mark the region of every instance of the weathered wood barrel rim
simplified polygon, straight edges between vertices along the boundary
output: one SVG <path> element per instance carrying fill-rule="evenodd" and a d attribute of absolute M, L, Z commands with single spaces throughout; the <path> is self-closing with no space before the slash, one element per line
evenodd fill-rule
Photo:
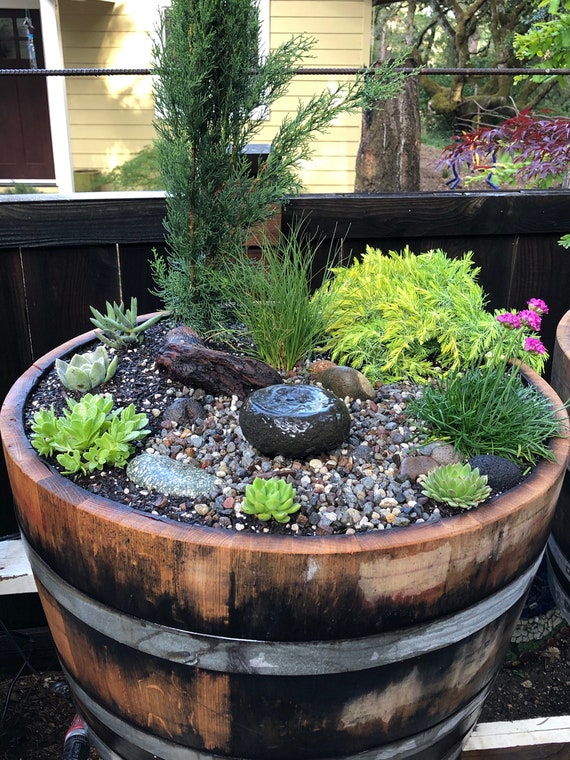
<path fill-rule="evenodd" d="M 557 507 L 554 516 L 551 535 L 549 539 L 546 554 L 549 586 L 556 604 L 565 620 L 570 624 L 570 463 L 565 477 Z M 555 346 L 553 355 L 552 376 L 551 384 L 563 401 L 570 400 L 570 309 L 562 318 L 557 326 Z"/>
<path fill-rule="evenodd" d="M 27 394 L 56 358 L 76 351 L 94 337 L 90 331 L 41 358 L 19 379 L 6 398 L 0 420 L 16 507 L 48 621 L 75 698 L 103 757 L 131 760 L 194 758 L 204 760 L 241 758 L 287 760 L 353 760 L 392 758 L 455 760 L 500 667 L 528 587 L 545 546 L 570 444 L 567 438 L 551 441 L 555 462 L 541 462 L 526 481 L 486 506 L 437 523 L 352 536 L 302 537 L 255 535 L 178 524 L 154 517 L 84 491 L 42 463 L 25 436 L 22 414 Z M 465 635 L 441 636 L 441 647 L 420 652 L 416 645 L 424 630 L 444 631 L 461 620 Z M 561 402 L 544 381 L 525 369 L 528 378 L 557 408 Z M 258 716 L 263 706 L 263 736 L 246 725 L 240 715 Z M 349 641 L 359 652 L 342 667 L 337 666 Z M 295 652 L 299 664 L 290 666 L 288 652 Z"/>

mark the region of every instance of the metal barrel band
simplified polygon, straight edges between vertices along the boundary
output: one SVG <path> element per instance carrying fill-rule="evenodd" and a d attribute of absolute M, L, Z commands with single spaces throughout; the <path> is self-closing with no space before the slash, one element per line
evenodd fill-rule
<path fill-rule="evenodd" d="M 543 555 L 520 576 L 497 592 L 466 609 L 429 622 L 394 631 L 353 639 L 322 641 L 265 641 L 220 637 L 173 628 L 131 616 L 104 605 L 79 591 L 55 574 L 28 544 L 28 555 L 36 578 L 59 605 L 88 626 L 115 641 L 141 652 L 181 664 L 219 672 L 279 676 L 321 675 L 366 670 L 409 659 L 452 645 L 480 631 L 498 619 L 526 595 Z"/>
<path fill-rule="evenodd" d="M 568 582 L 570 583 L 570 559 L 563 552 L 553 535 L 551 534 L 548 541 L 547 547 L 557 567 Z"/>
<path fill-rule="evenodd" d="M 548 580 L 551 593 L 555 603 L 566 622 L 570 623 L 570 597 L 569 593 L 570 585 L 569 562 L 561 550 L 554 538 L 551 536 L 548 543 L 547 550 Z"/>
<path fill-rule="evenodd" d="M 124 742 L 130 743 L 132 747 L 147 753 L 162 760 L 248 760 L 225 755 L 213 754 L 177 744 L 142 730 L 116 716 L 97 703 L 90 697 L 64 668 L 63 672 L 70 685 L 73 694 L 93 717 Z M 462 736 L 469 732 L 478 718 L 483 703 L 491 687 L 491 682 L 470 701 L 470 702 L 443 721 L 417 734 L 388 744 L 383 747 L 372 748 L 355 754 L 318 759 L 321 760 L 404 760 L 408 759 L 421 760 L 423 753 L 433 746 L 434 742 L 442 740 L 453 733 L 461 723 L 467 722 L 469 727 L 467 731 L 462 731 Z M 90 729 L 90 740 L 104 760 L 123 760 L 111 748 Z M 460 756 L 461 745 L 453 748 L 440 760 L 454 760 Z"/>

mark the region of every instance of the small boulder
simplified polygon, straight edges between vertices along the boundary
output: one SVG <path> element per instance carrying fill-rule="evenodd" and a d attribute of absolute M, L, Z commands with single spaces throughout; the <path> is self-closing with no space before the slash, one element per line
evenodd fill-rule
<path fill-rule="evenodd" d="M 342 399 L 348 396 L 353 399 L 368 399 L 373 400 L 375 397 L 375 389 L 367 378 L 359 371 L 351 367 L 339 366 L 334 366 L 326 369 L 318 376 L 319 382 L 327 389 L 331 391 L 338 397 Z"/>
<path fill-rule="evenodd" d="M 190 398 L 180 397 L 167 407 L 163 414 L 163 419 L 171 422 L 175 422 L 178 427 L 189 427 L 198 419 L 204 419 L 206 412 L 200 403 L 194 399 Z"/>
<path fill-rule="evenodd" d="M 419 476 L 427 474 L 432 470 L 439 466 L 437 461 L 429 456 L 418 455 L 404 458 L 401 464 L 398 480 L 401 482 L 408 480 L 414 484 Z"/>
<path fill-rule="evenodd" d="M 440 465 L 445 465 L 464 461 L 463 455 L 459 452 L 457 452 L 452 444 L 437 441 L 420 448 L 421 453 L 431 457 Z"/>
<path fill-rule="evenodd" d="M 317 376 L 323 373 L 324 371 L 337 366 L 335 363 L 327 359 L 320 359 L 314 361 L 309 367 L 309 372 L 314 375 Z"/>
<path fill-rule="evenodd" d="M 481 475 L 486 475 L 488 484 L 494 492 L 502 493 L 517 485 L 522 478 L 522 472 L 518 465 L 512 461 L 500 456 L 487 454 L 475 456 L 469 459 L 469 464 L 473 469 L 477 468 Z"/>
<path fill-rule="evenodd" d="M 310 453 L 321 453 L 335 448 L 348 438 L 350 427 L 350 415 L 343 401 L 332 393 L 316 386 L 283 384 L 271 386 L 254 391 L 246 400 L 240 409 L 239 420 L 243 435 L 250 444 L 263 454 L 302 457 Z"/>

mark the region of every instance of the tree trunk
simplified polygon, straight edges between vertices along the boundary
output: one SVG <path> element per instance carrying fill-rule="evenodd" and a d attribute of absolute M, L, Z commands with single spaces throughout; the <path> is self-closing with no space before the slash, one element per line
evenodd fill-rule
<path fill-rule="evenodd" d="M 362 193 L 387 192 L 412 192 L 420 190 L 420 113 L 417 77 L 408 77 L 399 96 L 387 101 L 380 110 L 366 110 L 363 115 L 360 145 L 356 160 L 356 169 L 355 192 Z"/>

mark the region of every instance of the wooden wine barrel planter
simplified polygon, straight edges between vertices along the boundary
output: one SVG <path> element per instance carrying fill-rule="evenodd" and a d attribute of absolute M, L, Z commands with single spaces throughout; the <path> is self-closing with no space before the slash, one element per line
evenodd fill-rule
<path fill-rule="evenodd" d="M 570 623 L 570 468 L 566 474 L 553 520 L 551 535 L 548 542 L 547 553 L 547 563 L 549 583 L 552 595 L 564 618 Z M 553 358 L 551 384 L 563 401 L 570 399 L 570 311 L 568 311 L 558 324 Z"/>
<path fill-rule="evenodd" d="M 362 534 L 306 538 L 248 534 L 179 524 L 148 515 L 84 491 L 40 461 L 24 434 L 22 411 L 29 391 L 56 357 L 79 350 L 91 332 L 44 356 L 18 380 L 5 400 L 0 423 L 17 513 L 48 622 L 77 706 L 89 725 L 91 738 L 103 758 L 190 760 L 217 758 L 296 760 L 327 758 L 446 760 L 457 758 L 504 657 L 526 593 L 545 547 L 568 456 L 569 440 L 557 439 L 551 443 L 556 462 L 542 462 L 525 482 L 488 505 L 438 523 Z M 557 407 L 561 402 L 545 382 L 529 371 L 529 378 Z"/>

